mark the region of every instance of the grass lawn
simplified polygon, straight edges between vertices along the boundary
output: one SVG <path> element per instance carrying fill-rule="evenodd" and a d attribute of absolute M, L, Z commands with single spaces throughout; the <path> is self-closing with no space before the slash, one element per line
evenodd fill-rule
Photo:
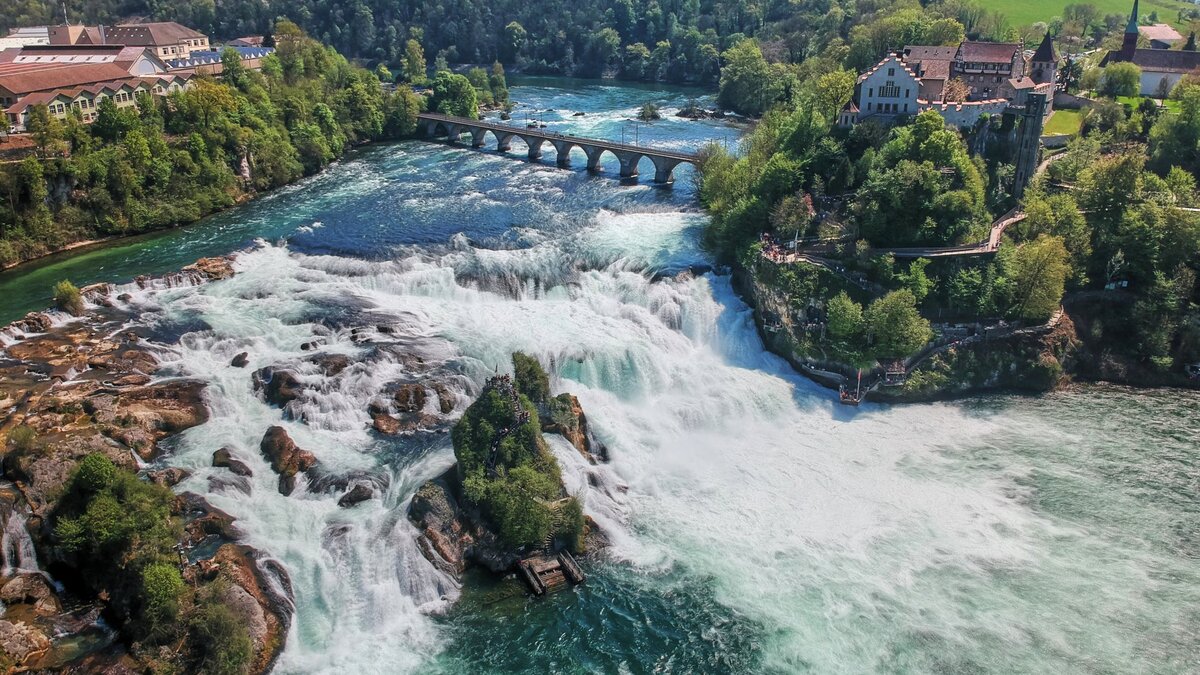
<path fill-rule="evenodd" d="M 1168 112 L 1176 113 L 1180 112 L 1182 104 L 1181 100 L 1165 99 L 1160 102 L 1167 107 Z M 1141 103 L 1143 97 L 1129 97 L 1124 96 L 1116 98 L 1117 101 L 1123 104 L 1129 105 L 1136 109 Z"/>
<path fill-rule="evenodd" d="M 1064 7 L 1076 0 L 1054 0 L 1047 2 L 1040 0 L 1007 0 L 1001 3 L 994 3 L 991 8 L 1002 12 L 1008 19 L 1011 26 L 1027 25 L 1040 21 L 1048 23 L 1054 16 L 1061 16 Z M 1143 19 L 1153 11 L 1157 11 L 1159 23 L 1177 24 L 1178 10 L 1183 7 L 1191 7 L 1190 3 L 1179 0 L 1141 0 L 1139 9 Z M 1108 14 L 1120 14 L 1127 18 L 1132 8 L 1133 0 L 1088 0 L 1097 7 L 1101 18 Z"/>
<path fill-rule="evenodd" d="M 1055 110 L 1043 129 L 1043 135 L 1074 135 L 1079 133 L 1082 122 L 1082 112 L 1074 110 Z"/>

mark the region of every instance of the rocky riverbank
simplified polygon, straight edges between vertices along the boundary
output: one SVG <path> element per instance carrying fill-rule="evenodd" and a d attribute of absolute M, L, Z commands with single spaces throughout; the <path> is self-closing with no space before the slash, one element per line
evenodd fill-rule
<path fill-rule="evenodd" d="M 166 669 L 196 670 L 229 644 L 249 646 L 241 656 L 250 672 L 268 672 L 283 647 L 291 618 L 292 603 L 284 570 L 241 542 L 234 520 L 193 493 L 172 496 L 161 487 L 136 488 L 121 477 L 170 488 L 187 476 L 180 470 L 145 471 L 141 466 L 163 454 L 167 438 L 208 420 L 203 382 L 173 377 L 163 370 L 143 331 L 129 325 L 131 316 L 115 307 L 114 288 L 100 284 L 83 290 L 90 309 L 80 319 L 52 313 L 34 313 L 0 330 L 0 435 L 4 440 L 3 471 L 12 488 L 3 491 L 6 538 L 29 542 L 19 560 L 11 560 L 6 550 L 0 592 L 5 608 L 0 621 L 0 661 L 10 669 L 59 669 L 68 672 L 141 672 Z M 112 500 L 131 520 L 140 508 L 161 509 L 167 520 L 162 541 L 168 551 L 173 541 L 177 553 L 149 552 L 135 540 L 153 538 L 149 532 L 99 532 L 105 500 Z M 136 280 L 142 288 L 193 285 L 233 275 L 230 258 L 204 259 L 176 274 Z M 143 569 L 140 577 L 98 579 L 89 555 L 122 555 L 132 556 L 122 567 Z M 162 615 L 149 615 L 154 596 L 144 592 L 163 569 L 170 597 Z M 172 633 L 169 626 L 146 627 L 150 619 L 167 618 L 186 626 L 181 643 L 163 643 L 161 637 Z M 234 630 L 216 645 L 199 627 Z M 67 525 L 83 523 L 82 540 Z M 82 465 L 97 469 L 104 478 L 94 478 Z M 114 512 L 111 528 L 126 527 Z"/>
<path fill-rule="evenodd" d="M 1098 300 L 1089 294 L 1064 299 L 1065 310 L 1048 323 L 955 341 L 929 349 L 908 364 L 903 377 L 893 386 L 876 386 L 865 398 L 884 402 L 920 402 L 1002 391 L 1041 393 L 1057 389 L 1075 381 L 1100 381 L 1139 386 L 1200 387 L 1200 381 L 1187 378 L 1183 373 L 1165 372 L 1130 360 L 1104 344 L 1101 327 L 1108 299 Z M 804 339 L 805 328 L 794 324 L 789 314 L 794 299 L 740 265 L 735 271 L 735 286 L 748 304 L 755 308 L 755 320 L 765 347 L 817 382 L 834 389 L 856 373 L 855 366 L 830 359 L 818 349 L 805 348 L 813 341 Z M 855 293 L 855 289 L 831 273 L 819 269 L 828 288 Z M 881 370 L 875 373 L 864 371 L 864 381 L 869 385 L 886 374 Z M 776 322 L 768 331 L 766 316 L 771 315 Z"/>

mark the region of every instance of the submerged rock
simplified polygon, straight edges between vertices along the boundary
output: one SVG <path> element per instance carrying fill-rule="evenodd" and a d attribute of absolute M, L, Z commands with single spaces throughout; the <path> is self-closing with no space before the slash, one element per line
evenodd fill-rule
<path fill-rule="evenodd" d="M 213 456 L 212 465 L 219 468 L 227 468 L 236 475 L 240 476 L 249 477 L 253 475 L 251 470 L 245 463 L 233 458 L 231 449 L 224 447 L 214 452 Z"/>
<path fill-rule="evenodd" d="M 347 508 L 372 498 L 375 495 L 371 488 L 366 485 L 360 483 L 355 485 L 352 489 L 341 497 L 338 501 L 339 507 Z"/>
<path fill-rule="evenodd" d="M 394 395 L 394 399 L 396 408 L 399 412 L 412 413 L 421 411 L 425 407 L 426 399 L 426 390 L 421 384 L 402 384 L 397 389 Z"/>
<path fill-rule="evenodd" d="M 243 368 L 247 366 L 249 361 L 249 357 L 248 352 L 241 352 L 232 359 L 230 365 L 237 368 Z"/>
<path fill-rule="evenodd" d="M 305 472 L 317 465 L 317 459 L 313 454 L 298 447 L 282 427 L 272 425 L 265 434 L 260 444 L 260 450 L 271 463 L 272 467 L 279 475 L 279 492 L 284 495 L 290 495 L 295 489 L 295 478 L 298 473 Z"/>
<path fill-rule="evenodd" d="M 255 372 L 252 377 L 254 389 L 262 393 L 267 402 L 283 408 L 290 402 L 299 398 L 302 393 L 303 385 L 294 373 L 288 370 L 272 366 L 267 366 Z"/>

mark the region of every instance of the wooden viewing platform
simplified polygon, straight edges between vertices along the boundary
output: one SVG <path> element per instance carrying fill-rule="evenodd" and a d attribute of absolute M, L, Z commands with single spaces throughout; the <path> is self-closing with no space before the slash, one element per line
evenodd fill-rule
<path fill-rule="evenodd" d="M 518 564 L 523 579 L 533 594 L 540 596 L 567 584 L 576 585 L 585 581 L 585 576 L 570 553 L 566 551 L 562 551 L 554 555 L 540 555 L 522 560 Z"/>

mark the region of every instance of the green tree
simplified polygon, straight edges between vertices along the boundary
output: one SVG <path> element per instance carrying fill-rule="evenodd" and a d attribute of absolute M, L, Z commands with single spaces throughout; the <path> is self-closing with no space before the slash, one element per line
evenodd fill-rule
<path fill-rule="evenodd" d="M 414 39 L 409 39 L 406 43 L 403 64 L 403 78 L 409 83 L 415 85 L 423 85 L 427 80 L 427 66 L 424 51 L 420 43 Z"/>
<path fill-rule="evenodd" d="M 783 99 L 788 90 L 787 76 L 782 69 L 773 66 L 766 61 L 757 42 L 750 40 L 743 40 L 726 51 L 723 56 L 725 65 L 721 74 L 718 103 L 721 107 L 751 116 L 761 116 L 769 108 Z"/>
<path fill-rule="evenodd" d="M 828 317 L 827 326 L 830 335 L 837 339 L 848 342 L 856 341 L 862 335 L 864 328 L 863 307 L 843 291 L 830 299 L 827 306 L 827 313 Z"/>
<path fill-rule="evenodd" d="M 53 293 L 54 302 L 56 307 L 75 316 L 81 316 L 84 311 L 84 303 L 79 289 L 68 280 L 61 280 L 54 286 Z"/>
<path fill-rule="evenodd" d="M 433 94 L 429 102 L 429 108 L 443 114 L 478 119 L 478 104 L 475 89 L 466 77 L 446 71 L 439 71 L 432 82 Z"/>
<path fill-rule="evenodd" d="M 873 352 L 878 356 L 884 358 L 903 358 L 916 352 L 932 338 L 932 331 L 929 322 L 917 312 L 915 296 L 907 289 L 901 289 L 887 294 L 871 303 L 865 312 L 864 321 Z"/>
<path fill-rule="evenodd" d="M 1014 256 L 1012 278 L 1015 295 L 1012 313 L 1019 317 L 1029 319 L 1048 319 L 1059 306 L 1070 269 L 1067 251 L 1060 238 L 1043 234 L 1036 239 L 1017 248 Z"/>
<path fill-rule="evenodd" d="M 546 403 L 550 397 L 549 381 L 548 376 L 543 369 L 537 359 L 520 352 L 516 352 L 512 356 L 516 385 L 519 391 L 535 403 Z"/>
<path fill-rule="evenodd" d="M 1141 70 L 1136 64 L 1125 62 L 1112 63 L 1104 69 L 1100 90 L 1102 94 L 1112 97 L 1125 96 L 1137 96 L 1140 90 Z"/>

